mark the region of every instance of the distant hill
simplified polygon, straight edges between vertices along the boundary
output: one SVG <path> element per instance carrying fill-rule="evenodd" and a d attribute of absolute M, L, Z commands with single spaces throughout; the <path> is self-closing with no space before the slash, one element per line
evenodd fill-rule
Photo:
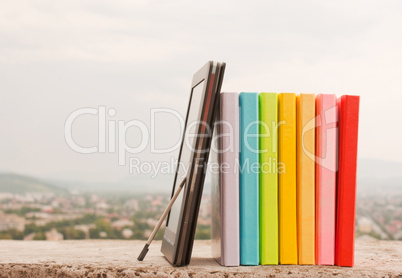
<path fill-rule="evenodd" d="M 69 190 L 77 190 L 81 192 L 124 192 L 147 193 L 153 192 L 164 193 L 170 193 L 172 189 L 173 181 L 174 176 L 170 174 L 161 174 L 153 178 L 149 175 L 134 175 L 126 177 L 126 178 L 114 181 L 97 182 L 95 181 L 81 181 L 77 178 L 76 180 L 66 180 L 54 178 L 45 179 L 50 183 Z"/>
<path fill-rule="evenodd" d="M 398 162 L 375 159 L 365 158 L 361 158 L 358 160 L 357 179 L 357 190 L 358 194 L 390 194 L 395 193 L 402 194 L 402 163 Z"/>
<path fill-rule="evenodd" d="M 402 178 L 402 163 L 398 162 L 383 160 L 367 158 L 360 158 L 358 161 L 358 178 L 367 179 L 371 179 L 373 178 L 381 180 L 392 179 L 398 179 Z"/>
<path fill-rule="evenodd" d="M 18 193 L 37 192 L 65 193 L 67 192 L 67 190 L 53 185 L 53 184 L 39 180 L 39 179 L 28 176 L 18 174 L 10 173 L 0 173 L 0 192 Z"/>

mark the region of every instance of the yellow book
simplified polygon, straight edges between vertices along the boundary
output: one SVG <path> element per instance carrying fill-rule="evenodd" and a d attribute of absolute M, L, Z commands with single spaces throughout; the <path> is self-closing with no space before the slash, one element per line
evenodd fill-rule
<path fill-rule="evenodd" d="M 297 172 L 297 212 L 298 246 L 298 256 L 299 264 L 315 264 L 315 156 L 315 94 L 300 94 L 297 98 Z"/>
<path fill-rule="evenodd" d="M 280 264 L 298 264 L 297 239 L 296 198 L 296 95 L 293 93 L 282 93 L 278 95 L 279 124 L 279 134 L 278 138 L 279 146 L 279 160 L 278 164 L 279 184 L 279 260 Z"/>

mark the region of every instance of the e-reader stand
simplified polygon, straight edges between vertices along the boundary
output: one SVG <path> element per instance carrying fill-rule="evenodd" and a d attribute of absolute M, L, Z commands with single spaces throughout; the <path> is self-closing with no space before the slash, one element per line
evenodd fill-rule
<path fill-rule="evenodd" d="M 148 252 L 149 251 L 149 247 L 167 215 L 169 212 L 175 201 L 180 193 L 186 182 L 186 178 L 184 178 L 182 182 L 181 182 L 179 186 L 169 203 L 159 220 L 151 234 L 148 239 L 145 245 L 137 259 L 139 261 L 143 261 L 143 260 Z"/>

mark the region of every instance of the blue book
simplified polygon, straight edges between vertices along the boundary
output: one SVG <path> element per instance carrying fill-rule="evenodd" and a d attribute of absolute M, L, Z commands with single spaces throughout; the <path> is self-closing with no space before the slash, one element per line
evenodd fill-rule
<path fill-rule="evenodd" d="M 240 162 L 239 169 L 240 183 L 239 182 L 240 191 L 240 265 L 259 265 L 259 135 L 259 110 L 258 93 L 241 93 L 239 97 L 240 115 Z"/>

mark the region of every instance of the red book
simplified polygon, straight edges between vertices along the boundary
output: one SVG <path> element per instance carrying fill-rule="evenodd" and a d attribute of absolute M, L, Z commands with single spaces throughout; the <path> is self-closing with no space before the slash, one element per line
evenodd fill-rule
<path fill-rule="evenodd" d="M 355 228 L 356 194 L 356 173 L 357 157 L 358 135 L 359 109 L 359 104 L 360 96 L 355 96 L 345 95 L 337 99 L 338 106 L 339 124 L 339 143 L 337 195 L 337 209 L 336 240 L 335 264 L 339 266 L 347 266 L 352 267 L 354 263 L 354 250 Z"/>

